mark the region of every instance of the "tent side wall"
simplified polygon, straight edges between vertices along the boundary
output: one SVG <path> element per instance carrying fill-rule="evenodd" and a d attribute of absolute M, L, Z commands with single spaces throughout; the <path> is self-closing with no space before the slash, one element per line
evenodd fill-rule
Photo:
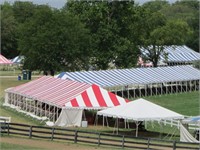
<path fill-rule="evenodd" d="M 59 116 L 61 112 L 61 108 L 56 106 L 45 103 L 34 99 L 32 99 L 22 95 L 13 93 L 11 92 L 6 92 L 5 97 L 5 103 L 3 103 L 7 106 L 9 106 L 16 109 L 16 110 L 24 112 L 30 114 L 40 117 L 46 117 L 50 119 L 48 120 L 55 122 Z"/>
<path fill-rule="evenodd" d="M 80 127 L 81 126 L 82 118 L 83 110 L 81 109 L 67 109 L 63 108 L 61 113 L 59 117 L 55 123 L 54 125 L 56 126 L 67 127 L 72 126 L 76 126 Z"/>

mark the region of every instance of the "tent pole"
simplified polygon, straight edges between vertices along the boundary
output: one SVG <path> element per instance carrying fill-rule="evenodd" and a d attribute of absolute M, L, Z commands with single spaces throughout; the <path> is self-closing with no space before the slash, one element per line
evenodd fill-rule
<path fill-rule="evenodd" d="M 58 114 L 59 108 L 57 106 L 57 109 L 56 114 L 57 118 L 56 121 L 58 118 Z"/>
<path fill-rule="evenodd" d="M 51 105 L 49 105 L 49 119 L 52 119 L 50 117 L 51 115 L 50 110 L 51 112 L 51 107 L 50 109 Z"/>
<path fill-rule="evenodd" d="M 139 125 L 137 121 L 136 122 L 136 137 L 138 137 L 138 125 Z"/>
<path fill-rule="evenodd" d="M 118 136 L 119 128 L 119 121 L 117 117 L 117 134 Z"/>
<path fill-rule="evenodd" d="M 158 93 L 157 92 L 157 86 L 158 86 L 156 82 L 156 97 Z"/>
<path fill-rule="evenodd" d="M 109 127 L 107 116 L 106 117 L 107 127 Z"/>
<path fill-rule="evenodd" d="M 53 123 L 55 123 L 55 107 L 54 105 L 53 117 Z"/>
<path fill-rule="evenodd" d="M 97 117 L 96 122 L 96 126 L 98 126 L 98 115 L 96 115 L 96 119 Z"/>
<path fill-rule="evenodd" d="M 103 128 L 104 126 L 104 115 L 103 117 Z"/>
<path fill-rule="evenodd" d="M 147 85 L 145 85 L 145 98 L 147 95 Z"/>
<path fill-rule="evenodd" d="M 129 126 L 129 122 L 127 118 L 127 120 L 128 130 L 130 127 Z"/>

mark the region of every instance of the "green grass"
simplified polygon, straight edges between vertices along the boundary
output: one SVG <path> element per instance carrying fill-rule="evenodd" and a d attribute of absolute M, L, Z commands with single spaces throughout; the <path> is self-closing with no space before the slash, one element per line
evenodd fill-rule
<path fill-rule="evenodd" d="M 16 76 L 16 79 L 15 77 L 11 77 L 9 78 L 0 78 L 0 86 L 1 84 L 0 93 L 0 97 L 4 97 L 4 90 L 8 88 L 17 86 L 18 85 L 23 84 L 29 81 L 25 80 L 18 81 Z"/>
<path fill-rule="evenodd" d="M 192 91 L 194 92 L 181 93 L 175 94 L 171 94 L 159 96 L 146 97 L 145 99 L 146 99 L 154 103 L 159 105 L 176 112 L 182 114 L 182 115 L 191 116 L 195 116 L 200 114 L 200 95 L 199 91 Z"/>
<path fill-rule="evenodd" d="M 0 145 L 0 149 L 3 150 L 43 150 L 40 148 L 27 146 L 15 144 L 6 143 L 2 143 L 1 141 Z"/>
<path fill-rule="evenodd" d="M 19 76 L 17 75 L 22 74 L 22 71 L 21 70 L 12 70 L 8 71 L 0 71 L 0 76 Z"/>
<path fill-rule="evenodd" d="M 16 110 L 9 107 L 2 106 L 2 103 L 0 106 L 0 116 L 11 117 L 11 122 L 18 123 L 26 124 L 31 125 L 44 125 L 45 123 L 44 121 L 38 120 L 30 116 L 26 115 L 23 113 L 21 113 L 17 111 Z"/>

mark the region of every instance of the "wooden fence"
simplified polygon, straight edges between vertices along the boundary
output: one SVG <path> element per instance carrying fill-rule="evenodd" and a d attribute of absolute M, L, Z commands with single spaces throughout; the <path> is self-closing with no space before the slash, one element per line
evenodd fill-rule
<path fill-rule="evenodd" d="M 100 146 L 104 145 L 103 146 L 115 148 L 122 148 L 143 149 L 153 149 L 157 150 L 170 149 L 176 150 L 175 149 L 179 150 L 184 149 L 193 149 L 198 150 L 200 149 L 200 145 L 198 144 L 173 141 L 162 140 L 153 138 L 137 138 L 133 136 L 122 135 L 118 135 L 87 131 L 74 130 L 66 128 L 56 128 L 52 127 L 36 126 L 32 126 L 23 124 L 13 123 L 0 123 L 0 130 L 1 136 L 10 135 L 15 135 L 32 138 L 36 138 L 52 140 L 57 141 L 67 141 L 77 143 L 86 143 Z"/>

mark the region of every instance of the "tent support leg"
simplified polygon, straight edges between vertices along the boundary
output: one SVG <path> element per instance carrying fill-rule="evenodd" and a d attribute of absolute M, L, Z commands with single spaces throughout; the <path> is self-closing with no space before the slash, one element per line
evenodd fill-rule
<path fill-rule="evenodd" d="M 106 116 L 107 127 L 109 127 L 108 120 L 108 118 Z"/>
<path fill-rule="evenodd" d="M 138 137 L 138 127 L 141 122 L 136 121 L 135 124 L 136 122 L 136 137 Z"/>
<path fill-rule="evenodd" d="M 117 136 L 119 132 L 119 119 L 117 117 Z"/>
<path fill-rule="evenodd" d="M 137 121 L 136 123 L 136 137 L 138 137 L 138 125 L 139 125 Z"/>
<path fill-rule="evenodd" d="M 103 117 L 103 128 L 104 126 L 104 115 Z"/>

